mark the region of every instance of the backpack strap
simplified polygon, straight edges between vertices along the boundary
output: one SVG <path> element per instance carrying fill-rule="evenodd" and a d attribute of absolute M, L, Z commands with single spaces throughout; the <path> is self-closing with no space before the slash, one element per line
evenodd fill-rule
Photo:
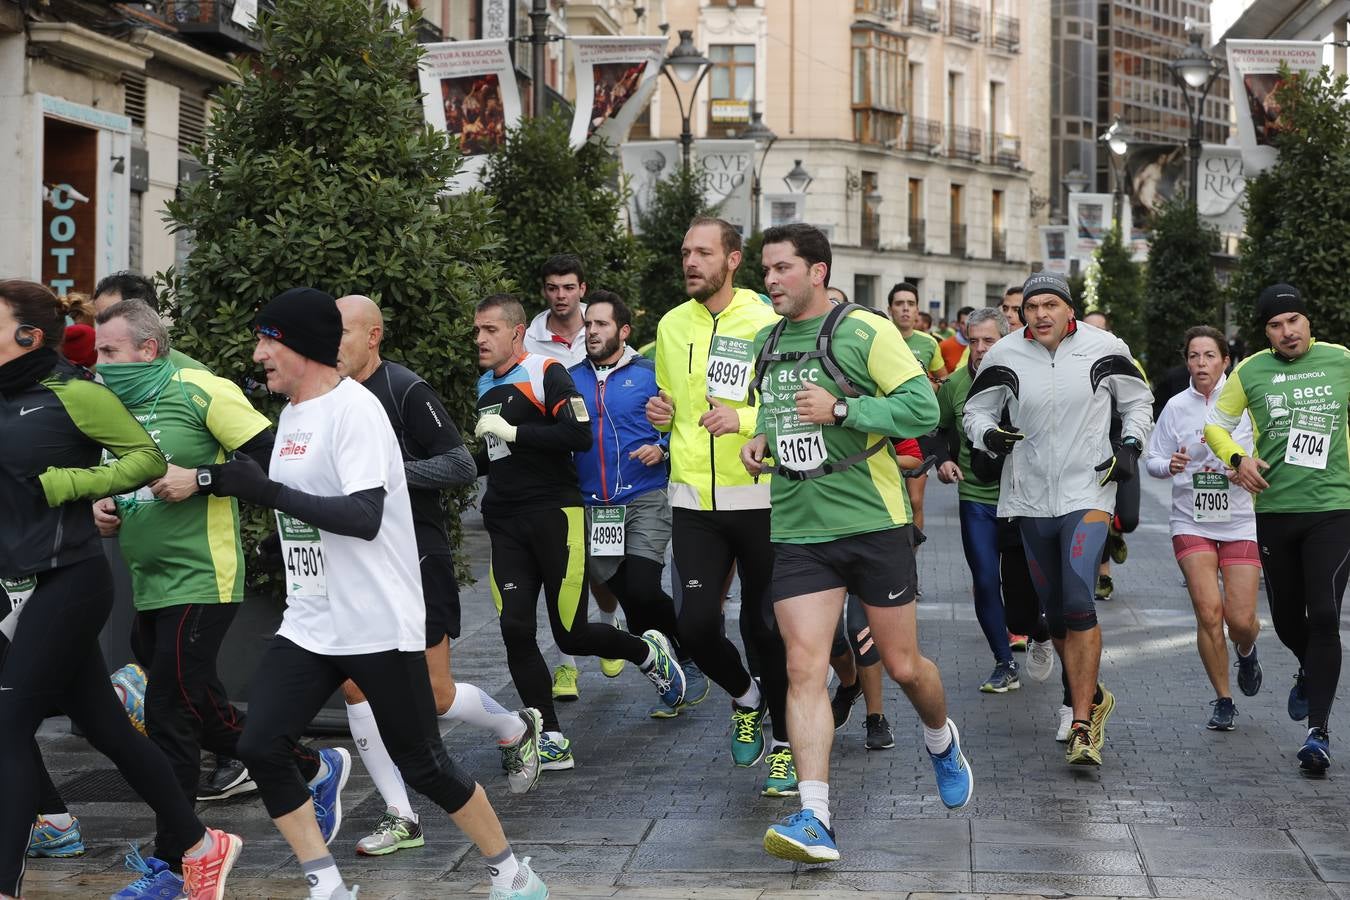
<path fill-rule="evenodd" d="M 778 465 L 765 465 L 763 469 L 778 477 L 782 477 L 791 481 L 803 481 L 831 474 L 848 468 L 864 461 L 882 450 L 889 442 L 885 437 L 863 450 L 837 461 L 829 462 L 810 470 L 797 470 Z"/>

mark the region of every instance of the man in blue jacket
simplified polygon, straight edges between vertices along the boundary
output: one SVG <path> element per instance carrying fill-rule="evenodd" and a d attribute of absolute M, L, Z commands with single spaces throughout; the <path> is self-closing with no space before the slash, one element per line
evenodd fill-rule
<path fill-rule="evenodd" d="M 674 717 L 680 709 L 700 702 L 707 694 L 709 684 L 678 644 L 674 602 L 660 585 L 671 532 L 671 516 L 668 498 L 668 435 L 658 432 L 646 419 L 645 408 L 648 399 L 658 394 L 654 364 L 625 343 L 631 333 L 631 312 L 619 294 L 601 290 L 589 294 L 585 309 L 586 359 L 568 370 L 589 411 L 594 438 L 589 450 L 574 454 L 582 496 L 586 506 L 589 547 L 588 572 L 593 584 L 604 584 L 618 599 L 630 631 L 638 635 L 650 628 L 667 635 L 686 673 L 685 702 L 673 709 L 659 704 L 649 712 L 653 718 Z M 624 661 L 602 660 L 602 670 L 609 678 L 618 676 Z"/>

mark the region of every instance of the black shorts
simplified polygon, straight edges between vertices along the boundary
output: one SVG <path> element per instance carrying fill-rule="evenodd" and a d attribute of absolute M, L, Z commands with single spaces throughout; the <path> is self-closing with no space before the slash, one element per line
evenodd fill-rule
<path fill-rule="evenodd" d="M 913 525 L 904 525 L 897 528 L 845 537 L 826 542 L 808 544 L 774 543 L 773 579 L 770 591 L 771 602 L 842 587 L 868 605 L 878 607 L 898 607 L 915 600 L 917 576 L 913 547 Z"/>
<path fill-rule="evenodd" d="M 461 613 L 458 586 L 454 571 L 454 556 L 446 554 L 435 554 L 422 557 L 420 566 L 426 612 L 426 648 L 437 646 L 447 635 L 451 640 L 459 638 L 461 627 Z"/>

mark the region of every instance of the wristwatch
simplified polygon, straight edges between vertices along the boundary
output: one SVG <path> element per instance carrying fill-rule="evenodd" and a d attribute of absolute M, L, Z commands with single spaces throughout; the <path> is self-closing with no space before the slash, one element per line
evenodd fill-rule
<path fill-rule="evenodd" d="M 843 426 L 849 411 L 847 403 L 844 398 L 838 398 L 831 409 L 837 426 Z"/>
<path fill-rule="evenodd" d="M 209 467 L 199 467 L 196 471 L 196 480 L 199 490 L 204 493 L 208 493 L 213 483 L 213 478 L 212 473 Z"/>
<path fill-rule="evenodd" d="M 1236 469 L 1239 467 L 1243 458 L 1243 454 L 1235 451 L 1231 456 L 1229 461 L 1231 468 Z"/>
<path fill-rule="evenodd" d="M 1122 446 L 1127 446 L 1133 449 L 1137 453 L 1142 452 L 1142 443 L 1135 437 L 1131 436 L 1126 438 L 1122 442 Z"/>

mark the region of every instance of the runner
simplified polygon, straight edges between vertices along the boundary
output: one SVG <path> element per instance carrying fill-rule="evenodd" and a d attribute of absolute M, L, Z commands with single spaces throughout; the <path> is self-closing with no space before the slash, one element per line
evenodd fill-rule
<path fill-rule="evenodd" d="M 954 809 L 967 804 L 974 784 L 954 723 L 948 718 L 940 675 L 935 665 L 920 654 L 917 638 L 913 533 L 901 494 L 900 471 L 888 436 L 929 432 L 937 422 L 937 404 L 921 369 L 885 320 L 860 307 L 832 306 L 825 294 L 832 254 L 827 238 L 812 225 L 787 225 L 766 230 L 761 251 L 766 286 L 782 321 L 762 329 L 756 340 L 756 388 L 761 394 L 755 437 L 741 449 L 741 461 L 753 477 L 772 470 L 774 569 L 771 597 L 787 650 L 790 677 L 789 725 L 803 809 L 767 829 L 763 846 L 772 856 L 809 863 L 839 860 L 829 807 L 829 755 L 834 731 L 825 683 L 832 635 L 850 589 L 862 599 L 871 631 L 889 673 L 900 684 L 920 717 L 943 804 Z"/>
<path fill-rule="evenodd" d="M 1010 331 L 1024 327 L 1024 323 L 1021 316 L 1023 297 L 1021 285 L 1013 285 L 1006 290 L 1000 308 L 1007 321 Z"/>
<path fill-rule="evenodd" d="M 1075 321 L 1069 287 L 1062 278 L 1042 271 L 1024 283 L 1023 315 L 1028 324 L 1020 336 L 1002 340 L 986 353 L 966 401 L 963 426 L 975 449 L 1006 458 L 1001 477 L 998 512 L 1002 517 L 1017 517 L 1028 561 L 1071 692 L 1072 722 L 1065 759 L 1075 765 L 1101 765 L 1106 726 L 1115 698 L 1098 681 L 1102 640 L 1094 605 L 1095 567 L 1104 543 L 1118 483 L 1136 477 L 1138 457 L 1151 427 L 1151 395 L 1125 344 L 1108 333 Z M 1108 439 L 1113 405 L 1124 421 L 1124 436 L 1118 449 Z M 1012 425 L 1000 422 L 1006 404 Z"/>
<path fill-rule="evenodd" d="M 769 610 L 768 590 L 773 560 L 770 538 L 769 485 L 748 475 L 739 462 L 740 449 L 753 432 L 756 411 L 749 404 L 755 334 L 778 318 L 754 291 L 734 288 L 734 275 L 742 260 L 741 234 L 724 220 L 699 216 L 692 221 L 681 246 L 682 266 L 690 299 L 667 312 L 658 324 L 656 366 L 659 395 L 647 401 L 646 416 L 659 432 L 670 432 L 673 568 L 678 574 L 680 644 L 691 652 L 699 669 L 732 697 L 732 756 L 735 766 L 751 767 L 766 755 L 762 728 L 766 712 L 772 718 L 772 742 L 768 748 L 769 772 L 761 793 L 786 796 L 797 791 L 786 714 L 787 679 L 783 644 Z M 741 577 L 740 631 L 748 660 L 754 660 L 757 680 L 723 630 L 724 588 L 735 566 Z"/>
<path fill-rule="evenodd" d="M 379 399 L 397 438 L 408 486 L 426 613 L 427 664 L 437 716 L 444 721 L 462 721 L 491 731 L 496 738 L 512 793 L 525 793 L 536 784 L 539 772 L 538 741 L 542 729 L 538 711 L 529 709 L 511 713 L 474 685 L 454 680 L 450 666 L 451 641 L 460 634 L 460 604 L 452 551 L 447 538 L 442 490 L 476 482 L 476 467 L 452 419 L 431 387 L 418 374 L 379 356 L 384 327 L 381 310 L 368 296 L 348 295 L 336 301 L 344 323 L 336 371 L 364 385 Z M 362 759 L 387 807 L 372 833 L 356 843 L 358 854 L 377 856 L 424 845 L 424 836 L 404 783 L 383 742 L 371 708 L 360 688 L 350 678 L 343 685 L 350 729 Z"/>
<path fill-rule="evenodd" d="M 1231 374 L 1210 413 L 1204 436 L 1212 453 L 1235 470 L 1231 479 L 1254 495 L 1256 525 L 1273 624 L 1282 643 L 1298 658 L 1300 668 L 1288 701 L 1289 715 L 1296 721 L 1307 717 L 1309 729 L 1298 757 L 1303 772 L 1322 775 L 1330 767 L 1329 715 L 1341 671 L 1340 610 L 1350 568 L 1350 459 L 1346 438 L 1346 411 L 1350 385 L 1350 351 L 1339 345 L 1314 341 L 1305 303 L 1296 287 L 1278 283 L 1265 289 L 1256 303 L 1256 322 L 1263 324 L 1271 349 L 1248 356 Z M 1251 454 L 1234 437 L 1243 409 L 1249 412 L 1257 439 Z"/>
<path fill-rule="evenodd" d="M 165 475 L 167 464 L 156 444 L 110 391 L 82 377 L 78 369 L 58 356 L 65 325 L 65 306 L 45 285 L 19 280 L 0 280 L 0 415 L 6 440 L 0 442 L 0 505 L 6 512 L 0 531 L 0 573 L 9 602 L 0 630 L 8 642 L 0 662 L 0 835 L 0 897 L 20 897 L 25 859 L 40 792 L 39 756 L 34 738 L 44 716 L 60 708 L 116 766 L 169 831 L 183 839 L 184 894 L 192 900 L 219 900 L 243 842 L 236 836 L 202 826 L 162 750 L 135 730 L 110 685 L 98 638 L 113 603 L 112 577 L 87 502 L 136 487 Z M 105 448 L 114 460 L 98 463 Z"/>
<path fill-rule="evenodd" d="M 953 333 L 939 343 L 939 348 L 943 358 L 946 370 L 950 373 L 955 373 L 962 362 L 968 355 L 969 342 L 966 332 L 968 316 L 974 311 L 974 307 L 966 306 L 959 309 Z"/>
<path fill-rule="evenodd" d="M 550 689 L 548 671 L 536 640 L 538 595 L 542 586 L 552 637 L 564 654 L 626 660 L 635 664 L 656 688 L 662 702 L 673 710 L 684 698 L 686 681 L 664 635 L 651 629 L 639 637 L 606 624 L 587 621 L 588 595 L 585 577 L 586 540 L 582 502 L 572 453 L 590 450 L 592 437 L 589 413 L 565 368 L 557 360 L 523 352 L 524 311 L 516 297 L 499 293 L 478 303 L 474 327 L 480 368 L 477 436 L 485 439 L 485 448 L 477 455 L 478 471 L 489 476 L 481 507 L 493 550 L 490 578 L 512 677 L 523 703 L 541 711 L 545 733 L 540 742 L 541 768 L 547 771 L 570 769 L 575 765 L 570 742 L 562 733 Z"/>
<path fill-rule="evenodd" d="M 1149 440 L 1145 464 L 1150 476 L 1172 479 L 1171 532 L 1173 547 L 1195 610 L 1199 654 L 1216 696 L 1207 726 L 1210 730 L 1233 731 L 1236 712 L 1229 687 L 1228 659 L 1224 635 L 1225 621 L 1237 655 L 1238 685 L 1246 696 L 1255 696 L 1263 679 L 1255 644 L 1259 629 L 1257 593 L 1261 562 L 1256 543 L 1256 524 L 1250 495 L 1230 483 L 1225 462 L 1212 454 L 1203 436 L 1207 412 L 1223 391 L 1229 349 L 1221 333 L 1208 325 L 1189 328 L 1184 337 L 1185 359 L 1191 374 L 1191 387 L 1169 400 Z M 1254 445 L 1250 416 L 1244 411 L 1232 436 L 1246 450 Z"/>

